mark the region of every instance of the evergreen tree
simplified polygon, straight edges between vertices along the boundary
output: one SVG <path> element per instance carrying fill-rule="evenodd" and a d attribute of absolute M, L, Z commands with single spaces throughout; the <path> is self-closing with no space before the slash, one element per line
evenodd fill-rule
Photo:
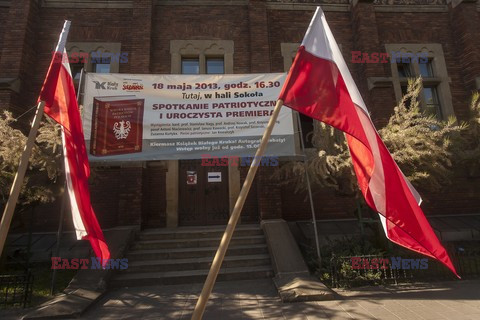
<path fill-rule="evenodd" d="M 33 203 L 43 203 L 53 201 L 55 195 L 53 184 L 58 176 L 60 166 L 60 150 L 61 146 L 60 127 L 48 118 L 44 118 L 37 135 L 35 144 L 33 148 L 18 204 L 20 210 Z M 16 121 L 10 112 L 5 111 L 0 117 L 0 207 L 2 212 L 7 202 L 12 184 L 18 168 L 19 162 L 27 140 L 26 135 L 20 130 L 13 127 Z"/>
<path fill-rule="evenodd" d="M 426 114 L 420 110 L 419 95 L 422 89 L 422 78 L 409 80 L 407 91 L 394 109 L 394 113 L 385 127 L 379 131 L 380 136 L 407 178 L 420 190 L 437 191 L 449 183 L 452 175 L 454 162 L 459 161 L 460 154 L 455 150 L 461 144 L 464 151 L 465 141 L 468 140 L 472 146 L 477 142 L 476 149 L 464 153 L 469 155 L 471 161 L 479 161 L 479 153 L 480 110 L 478 94 L 472 104 L 472 113 L 476 114 L 475 127 L 464 124 L 457 124 L 454 118 L 444 121 L 439 120 L 434 116 Z M 353 169 L 347 143 L 343 133 L 321 122 L 314 121 L 314 128 L 312 140 L 315 149 L 307 150 L 307 168 L 313 187 L 333 187 L 339 194 L 359 197 L 361 196 Z M 304 164 L 300 162 L 288 162 L 276 171 L 275 176 L 288 184 L 294 184 L 297 191 L 306 189 Z"/>
<path fill-rule="evenodd" d="M 462 168 L 466 168 L 467 174 L 472 177 L 476 177 L 480 176 L 480 92 L 475 92 L 472 97 L 470 107 L 470 116 L 467 124 L 467 128 L 457 137 L 458 143 L 455 144 L 455 152 L 458 156 L 459 160 L 458 166 Z"/>

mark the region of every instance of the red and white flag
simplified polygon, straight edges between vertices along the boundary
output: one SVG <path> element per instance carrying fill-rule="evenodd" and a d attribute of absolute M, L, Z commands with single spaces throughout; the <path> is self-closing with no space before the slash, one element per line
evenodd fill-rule
<path fill-rule="evenodd" d="M 440 261 L 458 276 L 454 267 L 446 251 L 439 241 L 420 208 L 421 199 L 418 193 L 404 176 L 381 139 L 371 120 L 367 109 L 349 71 L 320 7 L 317 9 L 293 63 L 279 98 L 283 100 L 285 105 L 315 119 L 319 120 L 345 132 L 359 186 L 368 205 L 378 213 L 388 239 L 397 244 Z"/>
<path fill-rule="evenodd" d="M 72 215 L 77 239 L 89 240 L 96 256 L 102 260 L 103 266 L 111 256 L 103 234 L 94 212 L 91 206 L 88 179 L 90 172 L 81 119 L 68 59 L 63 59 L 66 55 L 65 45 L 71 22 L 66 20 L 38 100 L 45 102 L 45 113 L 61 125 L 62 129 L 63 152 L 68 195 L 70 200 Z"/>

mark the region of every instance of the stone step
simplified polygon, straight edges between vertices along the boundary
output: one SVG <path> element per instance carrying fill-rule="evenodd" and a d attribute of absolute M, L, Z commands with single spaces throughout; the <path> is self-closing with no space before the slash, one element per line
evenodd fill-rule
<path fill-rule="evenodd" d="M 183 271 L 163 272 L 141 273 L 122 273 L 119 271 L 113 278 L 110 283 L 111 286 L 116 288 L 121 287 L 140 286 L 157 285 L 168 285 L 194 283 L 203 283 L 207 276 L 209 269 L 202 269 L 200 270 L 191 270 Z M 217 279 L 219 281 L 248 280 L 264 278 L 269 277 L 273 277 L 273 271 L 271 266 L 256 266 L 254 267 L 224 268 L 221 269 Z"/>
<path fill-rule="evenodd" d="M 211 238 L 221 238 L 225 230 L 225 226 L 215 226 L 213 227 L 183 227 L 168 229 L 169 228 L 153 229 L 147 229 L 139 233 L 137 237 L 140 240 L 157 240 L 188 239 Z M 248 236 L 263 235 L 263 232 L 257 223 L 253 225 L 241 225 L 237 227 L 234 233 L 234 237 L 239 236 Z"/>
<path fill-rule="evenodd" d="M 185 259 L 192 258 L 213 257 L 219 246 L 213 246 L 211 247 L 189 248 L 152 249 L 148 250 L 130 250 L 127 256 L 129 263 L 145 260 Z M 265 254 L 269 252 L 266 244 L 252 244 L 250 245 L 238 245 L 229 247 L 226 254 L 227 256 L 248 255 Z"/>
<path fill-rule="evenodd" d="M 205 257 L 201 258 L 176 259 L 160 260 L 134 261 L 130 263 L 125 271 L 128 273 L 155 272 L 178 271 L 192 270 L 209 269 L 212 263 L 213 257 Z M 259 254 L 257 255 L 226 256 L 221 267 L 230 268 L 262 266 L 270 266 L 270 258 L 268 254 Z"/>
<path fill-rule="evenodd" d="M 132 249 L 157 249 L 180 248 L 193 248 L 219 246 L 220 242 L 220 238 L 203 238 L 201 237 L 196 239 L 188 239 L 156 240 L 136 241 L 132 247 Z M 265 244 L 265 237 L 262 235 L 257 235 L 255 236 L 251 236 L 241 237 L 237 236 L 231 239 L 230 245 L 234 246 L 237 245 L 260 244 Z"/>

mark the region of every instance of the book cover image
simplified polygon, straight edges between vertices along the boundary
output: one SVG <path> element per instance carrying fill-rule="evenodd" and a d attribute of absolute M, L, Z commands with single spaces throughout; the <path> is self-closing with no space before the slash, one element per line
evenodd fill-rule
<path fill-rule="evenodd" d="M 144 99 L 139 99 L 135 96 L 111 96 L 109 97 L 95 97 L 93 102 L 92 119 L 90 146 L 90 154 L 97 156 L 105 156 L 142 152 L 143 117 L 144 109 Z"/>

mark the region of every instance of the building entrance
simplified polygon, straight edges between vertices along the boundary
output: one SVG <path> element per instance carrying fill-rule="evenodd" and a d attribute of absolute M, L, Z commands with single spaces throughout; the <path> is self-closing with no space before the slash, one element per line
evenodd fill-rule
<path fill-rule="evenodd" d="M 229 217 L 229 199 L 228 166 L 201 166 L 201 160 L 179 160 L 179 201 L 178 205 L 179 221 L 179 225 L 184 226 L 209 225 L 226 224 Z"/>

